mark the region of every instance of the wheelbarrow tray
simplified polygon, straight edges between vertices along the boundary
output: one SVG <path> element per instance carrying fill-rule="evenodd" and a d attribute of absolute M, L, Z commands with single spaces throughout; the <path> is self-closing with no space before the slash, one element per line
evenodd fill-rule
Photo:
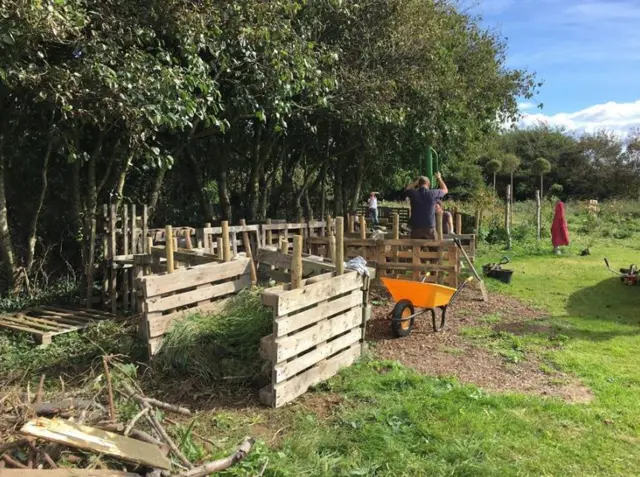
<path fill-rule="evenodd" d="M 402 300 L 410 300 L 415 307 L 422 308 L 435 308 L 448 305 L 457 289 L 441 285 L 430 283 L 380 277 L 382 281 L 396 303 Z"/>

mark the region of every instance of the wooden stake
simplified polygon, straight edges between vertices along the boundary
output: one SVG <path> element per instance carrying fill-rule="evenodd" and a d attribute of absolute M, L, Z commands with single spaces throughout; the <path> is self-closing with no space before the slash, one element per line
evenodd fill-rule
<path fill-rule="evenodd" d="M 397 213 L 393 213 L 392 215 L 393 227 L 392 231 L 394 240 L 399 240 L 400 233 L 399 232 L 399 214 Z"/>
<path fill-rule="evenodd" d="M 537 240 L 541 240 L 541 201 L 540 190 L 536 190 L 536 210 L 537 232 Z"/>
<path fill-rule="evenodd" d="M 242 232 L 242 236 L 243 246 L 245 250 L 246 256 L 251 259 L 250 269 L 252 284 L 256 285 L 257 281 L 257 275 L 255 263 L 253 259 L 251 246 L 248 232 L 244 231 L 246 232 Z M 240 223 L 241 226 L 246 226 L 246 220 L 241 218 Z"/>
<path fill-rule="evenodd" d="M 123 255 L 129 255 L 129 216 L 127 204 L 123 204 L 122 228 L 123 240 Z M 122 268 L 122 294 L 123 308 L 126 312 L 129 307 L 129 282 L 128 269 Z"/>
<path fill-rule="evenodd" d="M 511 186 L 507 185 L 505 205 L 505 228 L 507 236 L 507 249 L 511 249 L 512 243 L 510 226 L 511 208 Z"/>
<path fill-rule="evenodd" d="M 231 259 L 230 241 L 229 230 L 229 225 L 228 221 L 222 221 L 222 230 L 223 252 L 223 261 L 228 263 Z"/>
<path fill-rule="evenodd" d="M 219 260 L 223 261 L 224 259 L 224 252 L 223 254 L 224 244 L 223 240 L 220 236 L 216 241 L 217 249 L 217 255 L 219 259 Z"/>
<path fill-rule="evenodd" d="M 148 232 L 148 209 L 147 205 L 143 205 L 142 228 L 142 241 L 143 253 L 151 253 L 151 249 L 150 247 L 146 249 L 148 242 L 147 238 Z"/>
<path fill-rule="evenodd" d="M 293 289 L 300 288 L 301 286 L 303 270 L 302 265 L 302 259 L 303 237 L 300 235 L 295 235 L 293 238 L 293 253 L 291 273 L 291 288 Z"/>
<path fill-rule="evenodd" d="M 475 212 L 475 234 L 477 235 L 479 234 L 480 224 L 480 218 L 481 216 L 480 209 L 477 209 Z"/>
<path fill-rule="evenodd" d="M 105 378 L 107 385 L 108 398 L 109 410 L 109 416 L 111 421 L 114 422 L 116 421 L 116 414 L 114 400 L 113 390 L 110 372 L 107 357 L 103 355 L 103 363 Z"/>
<path fill-rule="evenodd" d="M 139 253 L 139 249 L 137 231 L 137 208 L 135 204 L 131 204 L 131 250 L 133 255 Z"/>
<path fill-rule="evenodd" d="M 344 272 L 344 217 L 336 217 L 336 234 L 335 257 L 336 275 L 342 275 Z"/>
<path fill-rule="evenodd" d="M 109 283 L 108 279 L 109 271 L 108 267 L 109 247 L 108 231 L 109 229 L 109 220 L 108 205 L 103 203 L 103 213 L 102 211 L 103 219 L 102 244 L 103 250 L 103 266 L 102 295 L 102 303 L 105 308 L 108 299 Z"/>
<path fill-rule="evenodd" d="M 335 260 L 336 256 L 335 251 L 336 253 L 336 239 L 335 235 L 330 235 L 329 238 L 329 249 L 328 251 L 331 262 L 335 264 Z"/>
<path fill-rule="evenodd" d="M 146 248 L 147 246 L 146 254 L 150 254 L 153 246 L 153 237 L 149 236 L 150 237 L 146 237 Z"/>
<path fill-rule="evenodd" d="M 330 215 L 328 215 L 326 219 L 326 236 L 333 236 L 334 234 L 333 223 L 332 216 Z"/>
<path fill-rule="evenodd" d="M 89 244 L 88 251 L 89 255 L 87 263 L 88 263 L 87 278 L 87 289 L 86 308 L 91 310 L 92 306 L 93 296 L 94 274 L 94 270 L 95 244 L 96 238 L 95 234 L 96 230 L 96 220 L 94 217 L 91 222 L 91 229 L 89 239 Z"/>
<path fill-rule="evenodd" d="M 457 212 L 455 216 L 456 222 L 456 229 L 455 233 L 458 235 L 461 235 L 462 233 L 462 214 L 458 213 Z"/>
<path fill-rule="evenodd" d="M 441 213 L 437 213 L 436 216 L 436 232 L 437 232 L 436 236 L 437 240 L 443 241 L 443 214 Z"/>
<path fill-rule="evenodd" d="M 168 224 L 165 229 L 165 239 L 166 265 L 167 273 L 174 273 L 174 246 L 172 226 Z"/>
<path fill-rule="evenodd" d="M 286 237 L 280 237 L 279 248 L 280 248 L 280 252 L 284 254 L 288 254 L 289 247 L 289 243 Z"/>
<path fill-rule="evenodd" d="M 213 243 L 212 236 L 207 232 L 203 232 L 203 246 L 205 250 L 211 253 L 213 253 Z M 205 229 L 211 228 L 211 223 L 205 223 Z M 218 254 L 220 255 L 220 259 L 222 259 L 221 251 L 221 247 L 220 247 L 216 250 L 218 250 Z"/>
<path fill-rule="evenodd" d="M 271 230 L 267 230 L 265 236 L 266 246 L 271 246 L 273 243 L 272 231 Z M 266 222 L 267 225 L 271 225 L 272 221 L 269 217 L 268 219 L 267 217 Z"/>
<path fill-rule="evenodd" d="M 360 223 L 360 237 L 362 240 L 366 240 L 367 235 L 366 230 L 366 220 L 364 215 L 360 215 L 359 217 Z"/>
<path fill-rule="evenodd" d="M 355 231 L 355 215 L 349 214 L 347 215 L 348 219 L 348 232 L 350 233 L 354 233 Z"/>
<path fill-rule="evenodd" d="M 114 315 L 117 311 L 117 297 L 116 274 L 115 264 L 113 263 L 113 259 L 116 255 L 116 204 L 111 204 L 110 213 L 110 240 L 109 247 L 110 273 L 109 290 L 111 305 L 111 310 Z"/>

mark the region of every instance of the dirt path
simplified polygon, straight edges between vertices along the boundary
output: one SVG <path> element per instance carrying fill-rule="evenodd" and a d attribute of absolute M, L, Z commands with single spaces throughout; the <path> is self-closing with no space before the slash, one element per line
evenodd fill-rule
<path fill-rule="evenodd" d="M 475 384 L 489 391 L 504 392 L 512 391 L 539 395 L 559 397 L 570 402 L 589 402 L 593 394 L 575 377 L 562 373 L 546 374 L 540 369 L 544 362 L 529 352 L 525 360 L 516 364 L 507 362 L 504 358 L 475 344 L 468 338 L 461 335 L 461 329 L 486 324 L 481 318 L 499 313 L 500 320 L 493 329 L 508 330 L 526 322 L 529 327 L 532 321 L 543 320 L 545 315 L 513 298 L 492 294 L 489 304 L 478 301 L 475 291 L 464 292 L 448 313 L 448 326 L 443 332 L 433 333 L 430 320 L 425 317 L 417 320 L 412 332 L 408 337 L 396 339 L 392 337 L 387 317 L 393 306 L 393 302 L 374 307 L 374 315 L 368 326 L 368 339 L 374 343 L 374 353 L 381 359 L 396 360 L 425 374 L 436 376 L 454 376 L 462 382 Z M 385 300 L 386 296 L 380 295 L 378 299 Z"/>

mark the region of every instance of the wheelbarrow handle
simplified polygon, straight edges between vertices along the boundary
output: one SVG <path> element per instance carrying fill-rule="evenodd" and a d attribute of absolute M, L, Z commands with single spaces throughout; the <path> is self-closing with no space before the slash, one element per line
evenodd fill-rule
<path fill-rule="evenodd" d="M 471 282 L 474 278 L 473 276 L 470 276 L 459 285 L 455 292 L 452 296 L 447 306 L 451 305 L 459 294 L 467 285 L 467 284 Z"/>

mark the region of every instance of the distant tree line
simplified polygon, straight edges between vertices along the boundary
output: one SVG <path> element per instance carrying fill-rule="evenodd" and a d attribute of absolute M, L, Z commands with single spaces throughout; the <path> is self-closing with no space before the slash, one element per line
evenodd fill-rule
<path fill-rule="evenodd" d="M 512 184 L 516 201 L 535 198 L 535 190 L 541 190 L 543 197 L 553 196 L 565 199 L 592 199 L 605 200 L 615 198 L 640 199 L 640 131 L 631 131 L 626 137 L 605 130 L 592 133 L 571 133 L 563 129 L 541 124 L 531 128 L 510 130 L 499 135 L 488 143 L 478 162 L 484 173 L 485 182 L 492 188 L 495 183 L 497 193 L 503 197 L 507 184 Z"/>

